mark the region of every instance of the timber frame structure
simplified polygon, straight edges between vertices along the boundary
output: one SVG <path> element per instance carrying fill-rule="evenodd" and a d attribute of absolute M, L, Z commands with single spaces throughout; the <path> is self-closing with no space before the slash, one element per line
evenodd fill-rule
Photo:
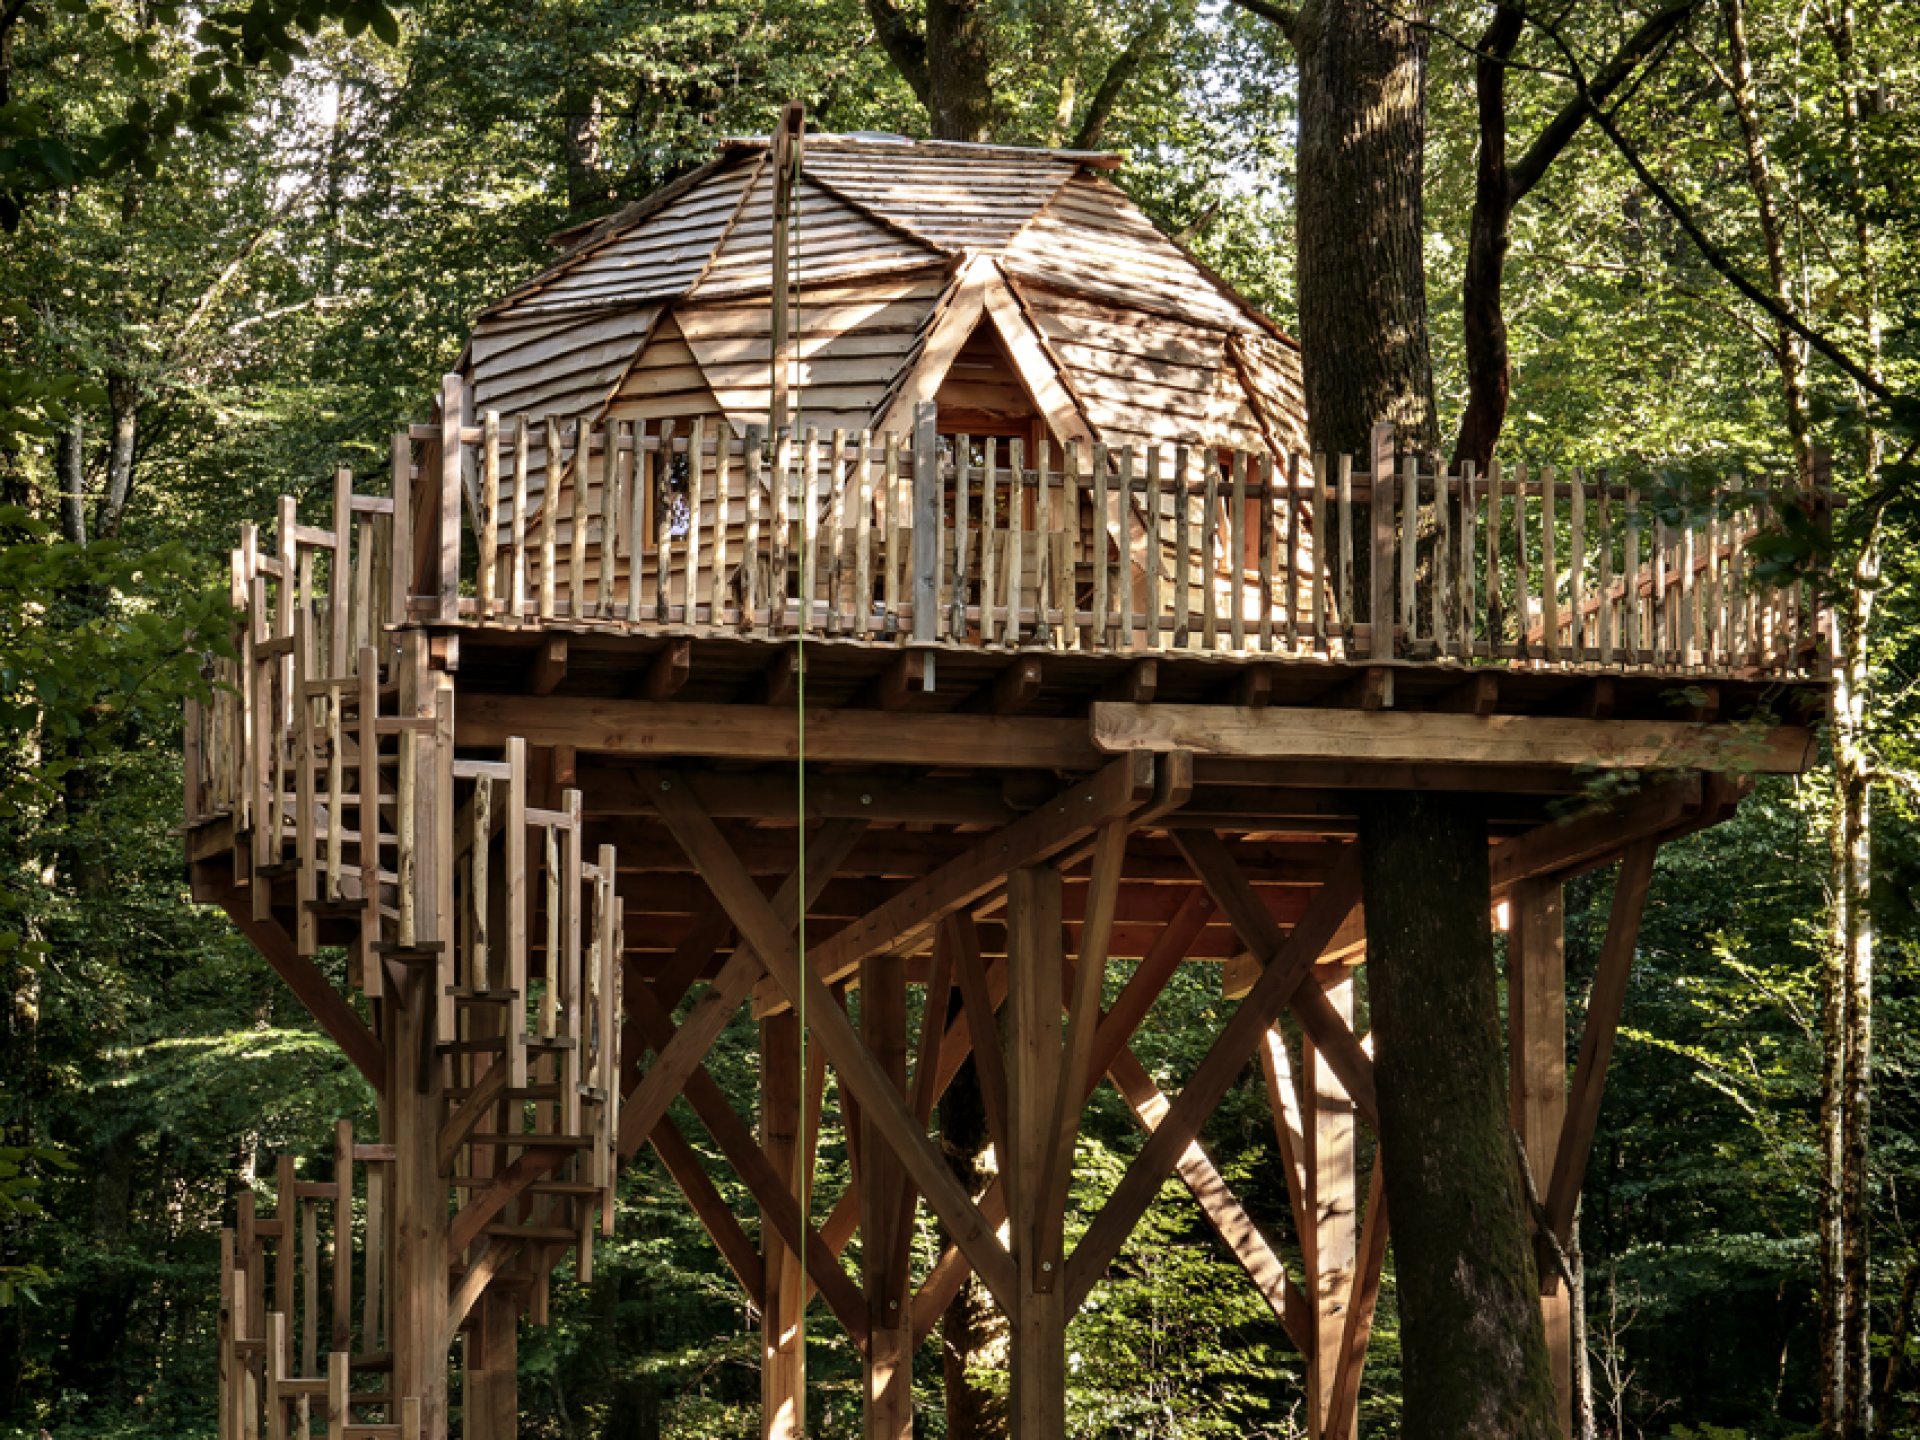
<path fill-rule="evenodd" d="M 1396 452 L 1388 429 L 1361 458 L 1059 435 L 981 452 L 916 401 L 905 433 L 737 425 L 719 416 L 473 415 L 470 376 L 448 375 L 435 419 L 396 436 L 384 495 L 337 475 L 324 524 L 284 498 L 269 535 L 248 525 L 233 558 L 234 641 L 187 719 L 187 849 L 196 898 L 222 906 L 378 1093 L 378 1140 L 342 1129 L 320 1179 L 282 1159 L 270 1216 L 245 1195 L 222 1250 L 221 1436 L 503 1440 L 517 1433 L 516 1326 L 544 1321 L 555 1265 L 591 1281 L 594 1240 L 615 1226 L 618 1169 L 650 1144 L 763 1320 L 763 1436 L 805 1433 L 803 1318 L 815 1297 L 864 1356 L 867 1436 L 912 1434 L 912 1357 L 971 1273 L 1009 1318 L 1013 1435 L 1054 1440 L 1064 1431 L 1066 1328 L 1174 1174 L 1304 1357 L 1315 1440 L 1351 1437 L 1389 1228 L 1378 1165 L 1361 1183 L 1357 1134 L 1374 1116 L 1370 1042 L 1354 1029 L 1366 955 L 1353 796 L 1365 790 L 1453 789 L 1485 797 L 1493 893 L 1507 921 L 1512 1107 L 1549 1227 L 1571 1227 L 1658 846 L 1729 816 L 1754 775 L 1805 769 L 1827 667 L 1824 618 L 1802 591 L 1757 584 L 1745 553 L 1773 498 L 1743 487 L 1680 501 L 1579 471 L 1450 472 Z M 1201 1127 L 1256 1059 L 1265 1077 L 1294 1225 L 1284 1244 L 1255 1223 L 1205 1154 Z M 1129 1045 L 1181 964 L 1211 965 L 1235 1007 L 1193 1074 L 1163 1093 Z M 1103 1082 L 1121 1093 L 1146 1138 L 1076 1245 L 1064 1225 L 1082 1107 Z M 1568 1058 L 1560 890 L 1571 875 L 1617 865 L 1612 912 L 1576 1058 Z M 998 1172 L 979 1194 L 955 1180 L 929 1131 L 936 1104 L 968 1055 L 977 1065 Z M 705 1068 L 710 1047 L 750 1005 L 762 1054 L 758 1115 L 741 1114 Z M 826 1068 L 846 1095 L 853 1182 L 831 1201 L 814 1188 Z M 682 1098 L 759 1212 L 733 1214 L 672 1110 Z M 1567 1295 L 1549 1269 L 1541 1293 L 1564 1398 L 1570 1365 Z M 922 1213 L 938 1223 L 946 1249 L 916 1275 L 909 1246 Z M 534 451 L 561 481 L 532 506 Z"/>

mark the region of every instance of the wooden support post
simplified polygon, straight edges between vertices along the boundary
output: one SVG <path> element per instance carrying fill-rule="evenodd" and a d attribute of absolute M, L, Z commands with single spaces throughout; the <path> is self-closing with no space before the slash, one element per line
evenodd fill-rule
<path fill-rule="evenodd" d="M 1304 1210 L 1312 1229 L 1302 1240 L 1314 1320 L 1314 1344 L 1308 1359 L 1309 1433 L 1317 1440 L 1352 1440 L 1358 1434 L 1356 1414 L 1348 1414 L 1337 1436 L 1326 1427 L 1337 1376 L 1357 1254 L 1357 1199 L 1354 1105 L 1324 1054 L 1315 1046 L 1310 1035 L 1303 1035 L 1303 1074 Z M 1350 974 L 1324 987 L 1329 1007 L 1350 1025 L 1354 1014 L 1354 985 Z"/>
<path fill-rule="evenodd" d="M 1395 432 L 1391 423 L 1375 424 L 1370 434 L 1369 510 L 1371 522 L 1368 655 L 1379 659 L 1394 655 L 1395 600 L 1394 583 L 1395 541 L 1393 471 Z"/>
<path fill-rule="evenodd" d="M 397 983 L 387 991 L 383 1139 L 394 1146 L 392 1209 L 392 1382 L 397 1395 L 419 1397 L 423 1440 L 445 1440 L 448 1423 L 446 1320 L 448 1306 L 449 1224 L 445 1182 L 439 1165 L 438 1136 L 444 1108 L 443 1069 L 435 1054 L 440 1008 L 436 965 L 410 956 Z M 450 939 L 450 906 L 440 909 L 441 880 L 451 881 L 451 856 L 440 845 L 439 809 L 451 814 L 451 796 L 440 791 L 440 745 L 415 746 L 420 755 L 412 795 L 420 817 L 419 893 L 427 898 L 421 938 Z M 411 637 L 399 665 L 403 716 L 432 716 L 445 677 L 429 671 L 422 637 Z"/>
<path fill-rule="evenodd" d="M 916 406 L 914 425 L 912 491 L 913 540 L 912 547 L 912 638 L 917 642 L 935 640 L 937 632 L 937 608 L 939 587 L 940 481 L 935 405 L 930 402 Z M 982 594 L 982 636 L 990 633 L 989 598 Z"/>
<path fill-rule="evenodd" d="M 511 1291 L 498 1283 L 491 1285 L 476 1304 L 464 1341 L 463 1440 L 515 1440 L 519 1433 L 517 1394 L 517 1337 L 518 1301 Z"/>
<path fill-rule="evenodd" d="M 1507 951 L 1511 1123 L 1523 1142 L 1536 1185 L 1542 1191 L 1553 1170 L 1567 1108 L 1564 924 L 1562 887 L 1556 879 L 1522 881 L 1513 888 Z M 1571 1428 L 1571 1309 L 1567 1287 L 1559 1286 L 1543 1294 L 1542 1303 L 1549 1355 L 1558 1398 L 1560 1430 L 1565 1435 Z"/>
<path fill-rule="evenodd" d="M 863 1396 L 863 1440 L 909 1440 L 913 1433 L 912 1386 L 913 1347 L 910 1320 L 911 1277 L 908 1265 L 911 1233 L 901 1203 L 906 1187 L 906 1173 L 867 1111 L 862 1111 L 859 1193 L 864 1285 L 869 1321 Z M 860 1019 L 862 1036 L 883 1071 L 905 1095 L 906 1084 L 906 996 L 904 959 L 890 957 L 870 957 L 861 964 Z"/>
<path fill-rule="evenodd" d="M 761 1440 L 803 1440 L 805 1432 L 805 1345 L 802 1322 L 808 1289 L 798 1256 L 781 1239 L 775 1226 L 763 1223 L 761 1228 L 766 1295 L 762 1321 Z M 761 1020 L 760 1141 L 773 1168 L 790 1183 L 799 1176 L 802 1082 L 800 1071 L 800 1031 L 796 1012 L 788 1011 Z"/>
<path fill-rule="evenodd" d="M 462 523 L 463 451 L 461 436 L 465 421 L 465 384 L 459 373 L 449 373 L 443 377 L 440 422 L 438 497 L 439 522 L 437 571 L 437 613 L 442 622 L 458 619 L 460 572 L 460 543 Z"/>
<path fill-rule="evenodd" d="M 1063 1083 L 1060 1014 L 1063 969 L 1060 874 L 1051 866 L 1015 869 L 1008 877 L 1009 1021 L 1009 1201 L 1011 1252 L 1019 1273 L 1011 1371 L 1010 1440 L 1057 1440 L 1065 1431 L 1065 1329 L 1068 1318 L 1066 1288 L 1058 1264 L 1041 1260 L 1037 1238 L 1049 1225 L 1043 1171 L 1051 1134 L 1055 1095 Z"/>

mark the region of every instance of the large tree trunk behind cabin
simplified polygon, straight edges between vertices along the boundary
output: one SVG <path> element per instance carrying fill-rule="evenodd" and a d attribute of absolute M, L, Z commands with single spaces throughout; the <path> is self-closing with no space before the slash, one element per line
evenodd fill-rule
<path fill-rule="evenodd" d="M 1361 808 L 1368 989 L 1375 1042 L 1381 1154 L 1390 1214 L 1402 1331 L 1404 1436 L 1409 1440 L 1558 1440 L 1557 1403 L 1541 1317 L 1539 1280 L 1510 1131 L 1490 922 L 1487 830 L 1477 799 L 1466 795 L 1384 792 L 1365 796 Z"/>
<path fill-rule="evenodd" d="M 930 85 L 929 106 L 933 138 L 983 143 L 992 139 L 992 98 L 988 24 L 979 0 L 928 0 L 926 11 L 926 48 Z"/>
<path fill-rule="evenodd" d="M 1388 419 L 1398 426 L 1403 447 L 1431 453 L 1437 444 L 1422 247 L 1425 77 L 1428 43 L 1421 5 L 1388 8 L 1363 0 L 1310 0 L 1300 11 L 1295 43 L 1300 63 L 1297 230 L 1300 333 L 1310 433 L 1315 451 L 1364 453 L 1371 424 Z"/>

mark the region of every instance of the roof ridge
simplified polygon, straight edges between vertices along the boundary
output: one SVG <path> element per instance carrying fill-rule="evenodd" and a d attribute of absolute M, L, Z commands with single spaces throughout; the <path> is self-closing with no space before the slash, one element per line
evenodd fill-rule
<path fill-rule="evenodd" d="M 919 138 L 880 132 L 838 132 L 809 130 L 805 138 L 806 145 L 883 150 L 904 150 L 962 158 L 1019 158 L 1056 163 L 1075 164 L 1098 170 L 1117 169 L 1124 163 L 1125 155 L 1114 151 L 1072 149 Z M 715 147 L 722 153 L 766 149 L 772 144 L 769 135 L 723 136 Z"/>

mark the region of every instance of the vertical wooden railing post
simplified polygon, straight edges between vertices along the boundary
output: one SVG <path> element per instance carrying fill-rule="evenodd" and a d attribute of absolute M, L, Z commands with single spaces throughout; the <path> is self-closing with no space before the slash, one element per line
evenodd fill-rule
<path fill-rule="evenodd" d="M 463 452 L 462 433 L 465 423 L 465 387 L 461 375 L 452 372 L 443 377 L 440 413 L 438 521 L 437 616 L 442 622 L 458 619 L 460 572 L 460 540 L 462 525 Z"/>
<path fill-rule="evenodd" d="M 438 1153 L 439 1126 L 444 1115 L 444 1068 L 437 1058 L 437 1039 L 451 1036 L 445 967 L 434 963 L 406 963 L 404 984 L 388 990 L 388 1075 L 383 1097 L 382 1139 L 393 1145 L 392 1382 L 394 1394 L 420 1397 L 426 1440 L 438 1440 L 447 1434 L 447 1354 L 446 1335 L 449 1212 Z M 418 898 L 414 938 L 420 943 L 452 943 L 451 676 L 431 668 L 425 635 L 408 631 L 398 666 L 400 713 L 405 720 L 433 722 L 431 732 L 405 732 L 413 775 L 400 808 L 414 808 L 414 888 Z"/>
<path fill-rule="evenodd" d="M 916 405 L 913 448 L 912 497 L 913 532 L 912 549 L 912 637 L 916 642 L 931 641 L 936 637 L 939 557 L 940 479 L 935 406 L 931 403 Z"/>
<path fill-rule="evenodd" d="M 1395 561 L 1394 484 L 1395 433 L 1392 423 L 1380 423 L 1371 428 L 1369 454 L 1370 574 L 1368 655 L 1385 659 L 1394 653 Z"/>

